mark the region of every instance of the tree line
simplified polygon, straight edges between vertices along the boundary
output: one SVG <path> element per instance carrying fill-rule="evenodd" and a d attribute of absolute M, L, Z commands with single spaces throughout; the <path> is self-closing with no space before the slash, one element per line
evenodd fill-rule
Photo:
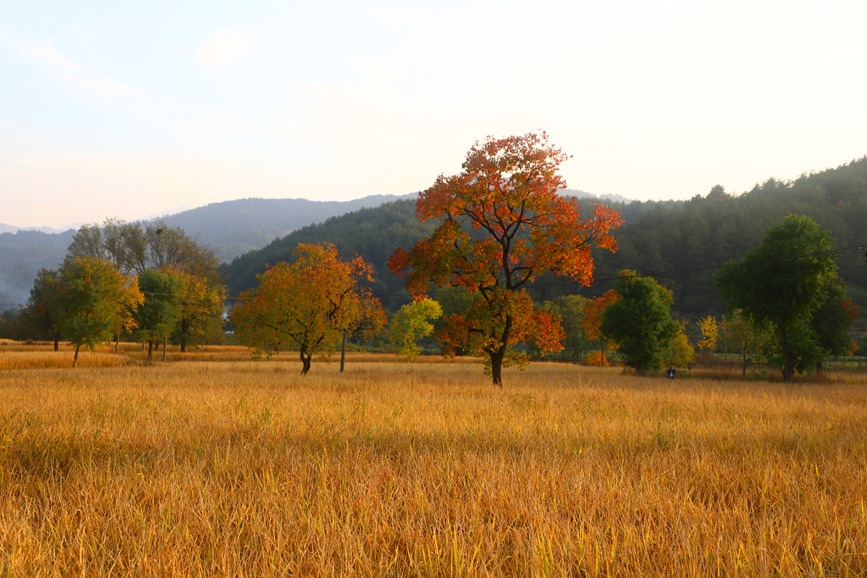
<path fill-rule="evenodd" d="M 771 179 L 740 195 L 728 194 L 722 186 L 713 186 L 709 192 L 684 201 L 635 201 L 622 206 L 601 202 L 618 212 L 623 222 L 616 230 L 618 251 L 593 250 L 594 281 L 588 288 L 554 275 L 541 273 L 527 289 L 537 302 L 575 294 L 591 298 L 609 291 L 621 270 L 635 270 L 654 277 L 673 292 L 672 309 L 681 317 L 694 322 L 709 314 L 719 317 L 726 312 L 726 304 L 712 277 L 728 261 L 742 258 L 746 252 L 760 242 L 768 228 L 779 224 L 789 213 L 807 216 L 832 235 L 838 253 L 839 276 L 847 283 L 849 295 L 861 310 L 867 309 L 867 269 L 864 265 L 867 239 L 867 161 L 867 156 L 842 166 L 817 173 L 806 174 L 789 183 Z M 334 243 L 341 255 L 362 255 L 376 274 L 374 293 L 387 311 L 394 312 L 411 300 L 402 280 L 391 274 L 386 263 L 397 246 L 409 247 L 434 231 L 433 222 L 417 220 L 415 200 L 402 200 L 336 217 L 298 230 L 257 251 L 250 252 L 221 268 L 227 280 L 230 298 L 257 284 L 256 275 L 264 272 L 266 264 L 292 260 L 294 248 L 300 243 Z M 867 331 L 867 319 L 858 318 L 853 329 L 859 334 Z M 584 212 L 593 208 L 593 200 L 578 199 L 578 204 Z"/>
<path fill-rule="evenodd" d="M 100 342 L 115 341 L 115 348 L 121 338 L 133 338 L 148 346 L 148 363 L 159 344 L 179 344 L 183 352 L 189 345 L 220 338 L 226 290 L 218 271 L 218 263 L 212 252 L 200 246 L 180 228 L 170 228 L 159 222 L 147 226 L 111 219 L 100 225 L 84 225 L 74 236 L 62 265 L 56 269 L 40 269 L 27 302 L 15 320 L 17 332 L 31 338 L 52 340 L 57 351 L 61 340 L 69 341 L 75 349 L 73 365 L 77 363 L 79 351 L 84 347 L 92 349 Z"/>
<path fill-rule="evenodd" d="M 809 216 L 793 214 L 774 219 L 783 202 L 820 196 L 833 208 L 822 214 L 848 235 L 846 243 L 858 243 L 861 228 L 846 229 L 849 217 L 867 207 L 867 159 L 783 185 L 772 180 L 740 198 L 729 195 L 720 186 L 685 203 L 627 205 L 621 212 L 606 204 L 561 195 L 565 184 L 557 168 L 569 156 L 547 142 L 547 134 L 531 134 L 477 142 L 466 155 L 461 174 L 440 177 L 413 202 L 398 202 L 333 219 L 296 232 L 217 271 L 216 259 L 179 229 L 110 221 L 78 230 L 61 270 L 41 270 L 23 315 L 37 329 L 72 341 L 78 349 L 110 336 L 131 335 L 149 344 L 149 359 L 161 336 L 184 345 L 217 325 L 225 291 L 219 274 L 227 275 L 236 296 L 229 303 L 237 338 L 265 354 L 289 347 L 299 350 L 303 374 L 309 371 L 313 354 L 332 352 L 338 342 L 379 333 L 391 311 L 390 340 L 409 356 L 418 355 L 418 341 L 433 333 L 443 354 L 480 354 L 494 383 L 502 386 L 502 368 L 536 357 L 581 359 L 602 365 L 616 358 L 646 374 L 667 365 L 686 365 L 700 352 L 729 347 L 746 363 L 760 357 L 779 367 L 787 381 L 798 371 L 821 370 L 825 357 L 853 351 L 851 329 L 858 316 L 857 291 L 850 291 L 845 278 L 862 275 L 860 255 L 835 242 L 832 234 Z M 676 246 L 682 255 L 676 266 L 660 256 L 664 246 Z M 755 216 L 756 203 L 768 205 Z"/>
<path fill-rule="evenodd" d="M 413 299 L 394 314 L 390 337 L 410 357 L 417 355 L 417 340 L 433 331 L 444 355 L 467 353 L 482 356 L 494 384 L 503 386 L 502 368 L 527 363 L 529 353 L 548 357 L 566 351 L 602 365 L 614 355 L 643 374 L 658 371 L 663 365 L 686 365 L 695 358 L 695 349 L 713 351 L 721 337 L 746 364 L 760 355 L 781 369 L 784 381 L 792 379 L 796 371 L 821 370 L 825 357 L 847 353 L 856 348 L 848 332 L 859 311 L 838 274 L 838 256 L 831 235 L 807 216 L 790 215 L 766 231 L 765 237 L 740 260 L 729 260 L 707 277 L 726 299 L 728 318 L 708 315 L 696 323 L 701 337 L 690 340 L 686 321 L 673 316 L 674 293 L 651 276 L 627 269 L 619 271 L 610 289 L 600 296 L 561 295 L 539 302 L 529 290 L 540 275 L 565 279 L 581 287 L 592 284 L 595 251 L 618 249 L 613 231 L 622 223 L 618 212 L 600 203 L 582 206 L 577 199 L 558 195 L 565 183 L 556 170 L 567 155 L 547 142 L 546 134 L 529 134 L 521 137 L 491 138 L 470 148 L 460 174 L 439 179 L 419 196 L 415 206 L 418 222 L 435 227 L 407 248 L 397 247 L 387 262 L 392 272 L 406 279 L 406 288 Z M 309 263 L 313 245 L 298 244 L 302 258 L 279 278 L 277 267 L 259 275 L 259 287 L 243 292 L 233 320 L 249 342 L 272 346 L 288 336 L 302 351 L 303 374 L 309 370 L 309 330 L 315 318 L 327 325 L 333 337 L 318 329 L 315 345 L 334 343 L 340 328 L 336 324 L 339 300 L 325 295 L 333 290 Z M 728 196 L 720 186 L 707 195 L 710 202 L 727 203 Z M 294 302 L 301 295 L 304 303 L 323 301 L 314 313 Z M 356 302 L 380 302 L 369 289 Z M 297 278 L 318 279 L 313 288 L 298 284 Z M 335 246 L 325 245 L 331 260 L 337 259 Z M 371 280 L 372 266 L 363 264 L 364 276 Z M 280 321 L 268 319 L 280 310 Z"/>

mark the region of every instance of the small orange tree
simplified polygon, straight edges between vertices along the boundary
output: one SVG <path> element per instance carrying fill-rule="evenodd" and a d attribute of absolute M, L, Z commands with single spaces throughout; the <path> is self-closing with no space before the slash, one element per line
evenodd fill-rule
<path fill-rule="evenodd" d="M 302 366 L 301 375 L 308 374 L 313 354 L 333 352 L 343 334 L 358 330 L 374 335 L 385 325 L 385 315 L 377 298 L 372 297 L 369 289 L 359 286 L 360 279 L 372 280 L 372 268 L 359 257 L 347 262 L 339 260 L 334 244 L 300 244 L 294 253 L 299 257 L 295 263 L 279 263 L 258 276 L 259 286 L 244 292 L 230 314 L 240 340 L 262 351 L 268 352 L 292 345 L 299 347 Z"/>
<path fill-rule="evenodd" d="M 543 352 L 559 350 L 562 331 L 558 318 L 536 308 L 525 288 L 538 274 L 547 271 L 566 276 L 586 286 L 592 281 L 591 244 L 614 251 L 615 242 L 610 230 L 621 222 L 617 211 L 596 204 L 588 218 L 582 218 L 577 200 L 558 194 L 566 185 L 557 168 L 569 156 L 548 143 L 545 132 L 476 142 L 468 152 L 460 174 L 449 177 L 439 176 L 432 187 L 421 193 L 417 203 L 417 215 L 422 222 L 432 219 L 440 222 L 434 233 L 407 251 L 400 247 L 388 262 L 394 273 L 407 276 L 407 289 L 419 300 L 431 286 L 464 286 L 474 295 L 467 311 L 445 317 L 445 328 L 437 333 L 446 354 L 459 348 L 486 356 L 486 372 L 492 376 L 493 384 L 502 386 L 502 367 L 527 361 L 515 348 L 516 344 L 532 338 Z"/>
<path fill-rule="evenodd" d="M 605 309 L 618 298 L 618 293 L 612 289 L 586 303 L 584 309 L 584 316 L 581 321 L 581 325 L 588 340 L 595 342 L 599 345 L 599 350 L 587 358 L 592 365 L 609 366 L 609 361 L 606 356 L 606 351 L 614 351 L 618 348 L 616 342 L 601 332 L 600 327 Z"/>

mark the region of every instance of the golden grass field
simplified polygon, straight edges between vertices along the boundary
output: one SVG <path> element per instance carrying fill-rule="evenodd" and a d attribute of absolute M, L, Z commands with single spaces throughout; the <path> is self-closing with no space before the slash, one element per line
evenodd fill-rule
<path fill-rule="evenodd" d="M 524 371 L 506 370 L 504 389 L 494 388 L 477 363 L 430 360 L 410 364 L 390 357 L 351 355 L 342 375 L 336 362 L 314 361 L 310 375 L 303 378 L 295 355 L 254 362 L 244 350 L 211 348 L 185 355 L 169 351 L 169 362 L 143 366 L 135 345 L 116 357 L 108 350 L 82 354 L 74 370 L 68 349 L 56 354 L 44 347 L 20 347 L 0 344 L 0 576 L 56 575 L 219 576 L 564 576 L 568 575 L 867 576 L 867 379 L 864 374 L 835 375 L 818 384 L 647 378 L 623 375 L 619 370 L 536 363 Z"/>

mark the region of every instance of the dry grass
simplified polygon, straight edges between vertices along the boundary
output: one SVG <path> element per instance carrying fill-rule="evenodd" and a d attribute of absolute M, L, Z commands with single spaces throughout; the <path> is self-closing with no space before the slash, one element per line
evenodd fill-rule
<path fill-rule="evenodd" d="M 71 367 L 74 356 L 74 348 L 67 343 L 62 343 L 58 352 L 53 351 L 53 343 L 46 342 L 31 344 L 0 339 L 0 369 L 29 369 Z M 114 345 L 101 345 L 92 352 L 85 348 L 80 351 L 77 365 L 83 367 L 111 367 L 146 363 L 147 353 L 141 343 L 119 343 L 116 354 Z M 250 349 L 242 346 L 207 346 L 193 347 L 182 353 L 177 346 L 169 346 L 166 357 L 167 361 L 246 361 L 251 359 Z M 162 361 L 162 349 L 153 354 L 154 360 Z"/>
<path fill-rule="evenodd" d="M 386 363 L 357 356 L 340 375 L 336 363 L 316 364 L 305 379 L 294 361 L 179 362 L 157 366 L 0 370 L 0 575 L 413 575 L 430 576 L 475 575 L 866 575 L 867 571 L 867 395 L 864 382 L 790 385 L 623 377 L 618 370 L 535 364 L 523 373 L 506 371 L 504 390 L 493 388 L 477 366 L 464 363 Z"/>

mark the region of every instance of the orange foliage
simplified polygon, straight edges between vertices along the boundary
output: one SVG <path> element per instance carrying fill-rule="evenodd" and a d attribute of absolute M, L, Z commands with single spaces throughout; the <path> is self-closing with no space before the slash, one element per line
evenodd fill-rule
<path fill-rule="evenodd" d="M 278 263 L 259 276 L 259 286 L 242 294 L 231 316 L 241 340 L 265 352 L 289 346 L 299 347 L 303 367 L 302 374 L 310 369 L 311 355 L 318 353 L 331 353 L 344 333 L 350 334 L 359 330 L 372 334 L 377 332 L 385 325 L 385 315 L 378 300 L 372 297 L 369 289 L 358 286 L 361 280 L 373 281 L 372 268 L 359 256 L 348 262 L 339 259 L 334 244 L 316 245 L 300 244 L 295 252 L 299 257 L 295 263 Z"/>
<path fill-rule="evenodd" d="M 605 367 L 610 366 L 610 362 L 606 357 L 604 351 L 600 350 L 591 352 L 587 357 L 588 364 L 596 366 Z"/>
<path fill-rule="evenodd" d="M 619 295 L 616 291 L 612 289 L 603 294 L 602 296 L 595 298 L 587 303 L 584 308 L 584 316 L 580 322 L 586 338 L 590 340 L 601 340 L 603 337 L 600 328 L 602 316 L 607 306 L 616 301 Z"/>
<path fill-rule="evenodd" d="M 398 249 L 388 263 L 395 274 L 407 276 L 407 288 L 418 300 L 433 286 L 462 286 L 478 296 L 468 312 L 447 319 L 447 328 L 440 335 L 447 349 L 461 347 L 490 356 L 496 384 L 499 366 L 510 351 L 510 345 L 531 338 L 544 350 L 559 350 L 562 331 L 558 320 L 541 316 L 523 289 L 540 273 L 550 271 L 586 286 L 592 282 L 593 262 L 590 254 L 591 246 L 615 250 L 617 245 L 610 231 L 622 222 L 616 210 L 597 204 L 583 218 L 577 199 L 558 194 L 566 183 L 556 170 L 569 156 L 547 142 L 547 135 L 543 132 L 477 142 L 468 152 L 461 173 L 452 177 L 439 176 L 432 187 L 421 193 L 417 205 L 418 219 L 441 221 L 431 237 L 421 240 L 411 250 Z"/>
<path fill-rule="evenodd" d="M 590 354 L 587 359 L 590 364 L 600 366 L 606 366 L 610 364 L 606 356 L 606 351 L 616 351 L 617 343 L 603 335 L 600 329 L 603 314 L 606 308 L 619 298 L 619 294 L 613 289 L 586 303 L 584 310 L 584 315 L 580 322 L 586 338 L 599 344 L 599 350 Z"/>

